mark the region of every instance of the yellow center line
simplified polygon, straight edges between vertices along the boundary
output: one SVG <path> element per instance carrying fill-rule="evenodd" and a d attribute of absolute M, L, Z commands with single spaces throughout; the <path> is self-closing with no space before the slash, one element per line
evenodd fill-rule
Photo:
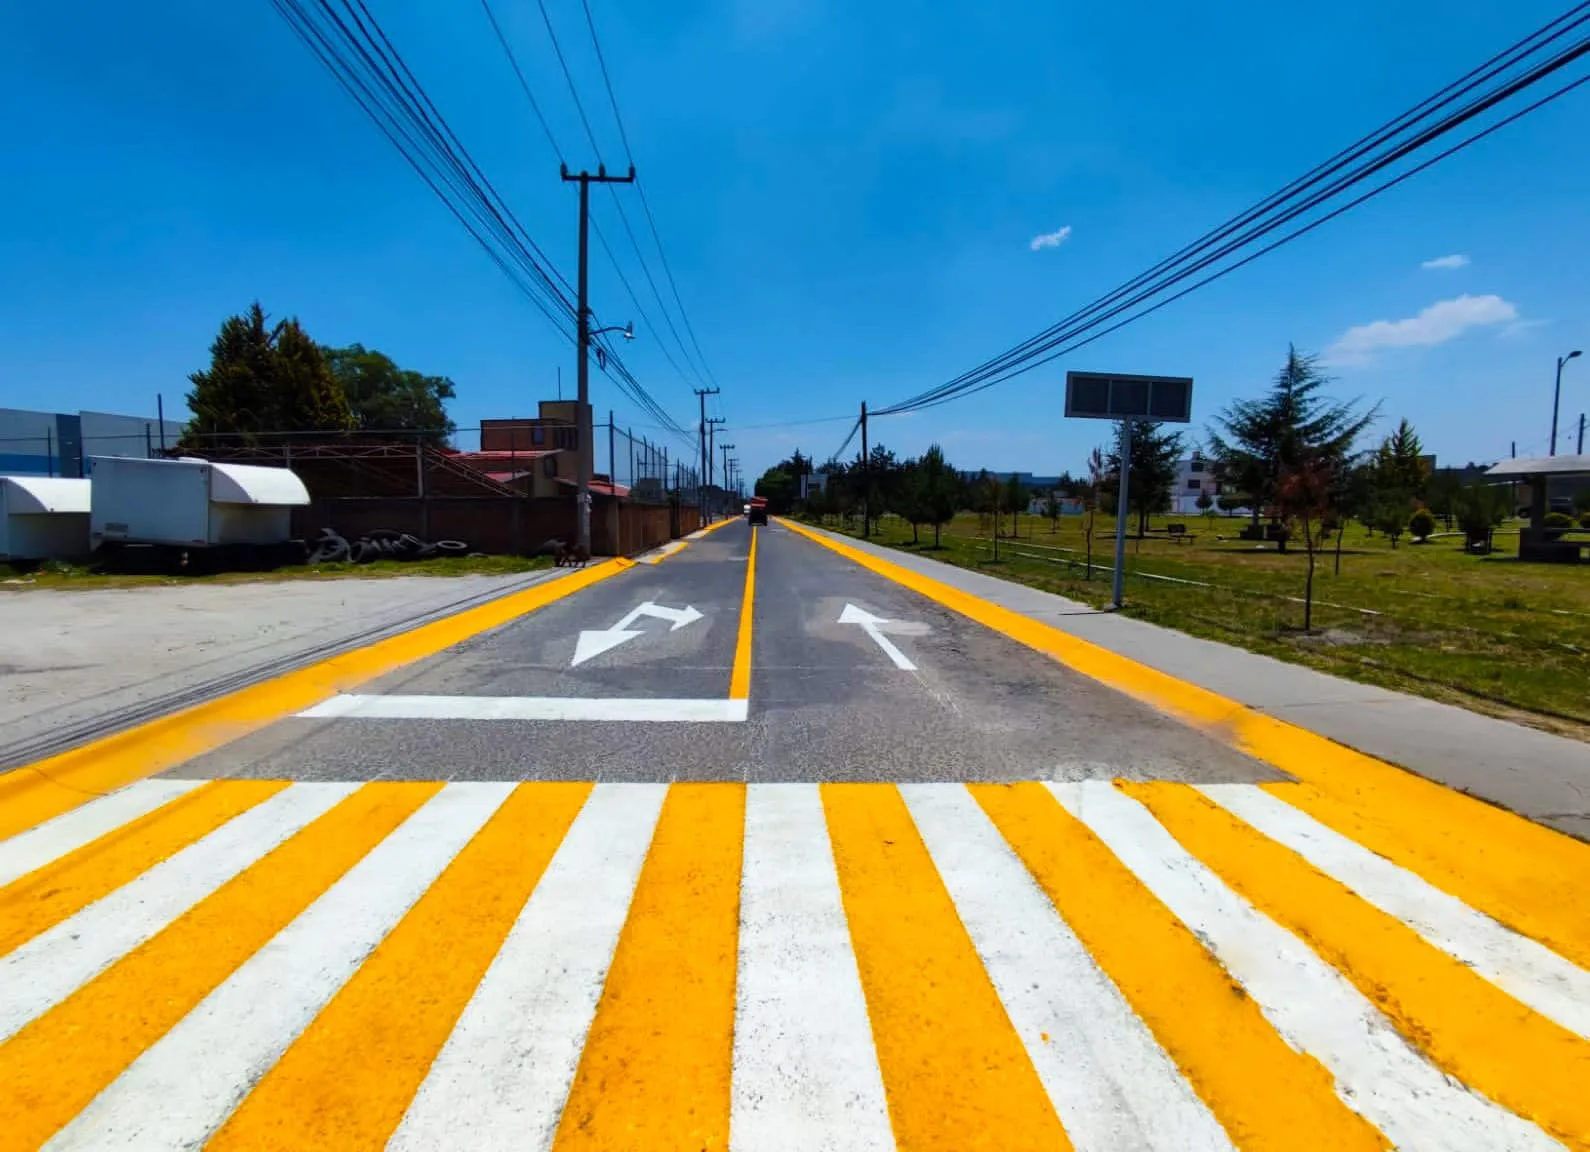
<path fill-rule="evenodd" d="M 1064 1150 L 1072 1146 L 895 786 L 882 784 L 822 784 L 821 789 L 841 889 L 897 1146 L 903 1150 Z"/>
<path fill-rule="evenodd" d="M 1303 938 L 1389 1018 L 1403 1036 L 1441 1069 L 1518 1114 L 1530 1118 L 1575 1149 L 1590 1149 L 1590 1043 L 1517 1001 L 1458 960 L 1431 945 L 1400 920 L 1377 909 L 1285 847 L 1273 842 L 1183 783 L 1123 783 L 1117 786 L 1143 803 L 1177 840 L 1265 914 Z"/>
<path fill-rule="evenodd" d="M 335 656 L 156 719 L 0 775 L 0 841 L 111 791 L 165 770 L 220 747 L 404 665 L 426 658 L 634 566 L 621 557 L 524 589 L 361 648 Z"/>
<path fill-rule="evenodd" d="M 1379 1132 L 1337 1098 L 1331 1073 L 1313 1058 L 1288 1047 L 1254 1002 L 1198 940 L 1087 827 L 1066 812 L 1042 784 L 972 785 L 970 791 L 1096 962 L 1147 1025 L 1239 1148 L 1290 1152 L 1301 1145 L 1336 1150 L 1380 1150 L 1389 1146 Z"/>
<path fill-rule="evenodd" d="M 1259 760 L 1282 770 L 1307 786 L 1272 784 L 1264 786 L 1329 826 L 1584 968 L 1590 968 L 1590 845 L 1350 748 L 964 591 L 786 520 L 785 526 L 856 563 L 1102 683 L 1169 714 Z"/>
<path fill-rule="evenodd" d="M 211 1152 L 229 1149 L 378 1149 L 385 1146 L 590 791 L 585 783 L 532 783 L 519 786 L 279 1060 L 205 1148 Z"/>
<path fill-rule="evenodd" d="M 743 784 L 674 784 L 669 789 L 565 1107 L 554 1144 L 554 1152 L 612 1152 L 616 1150 L 666 1148 L 703 1152 L 728 1148 L 745 790 Z"/>
<path fill-rule="evenodd" d="M 0 1149 L 36 1149 L 86 1107 L 113 1080 L 442 786 L 435 784 L 381 782 L 364 786 L 19 1032 L 0 1047 Z"/>
<path fill-rule="evenodd" d="M 750 533 L 750 542 L 745 581 L 729 695 L 730 699 L 749 700 L 751 680 L 754 590 L 756 555 L 758 534 L 753 527 Z"/>
<path fill-rule="evenodd" d="M 0 889 L 0 955 L 5 955 L 117 889 L 288 786 L 284 781 L 215 781 L 199 787 Z"/>

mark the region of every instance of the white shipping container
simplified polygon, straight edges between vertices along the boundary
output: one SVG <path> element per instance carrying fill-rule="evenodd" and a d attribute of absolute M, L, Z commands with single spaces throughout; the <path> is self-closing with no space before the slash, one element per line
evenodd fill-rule
<path fill-rule="evenodd" d="M 0 476 L 0 561 L 81 557 L 89 553 L 90 513 L 90 482 L 84 479 L 31 476 Z"/>
<path fill-rule="evenodd" d="M 291 507 L 310 504 L 309 495 L 301 480 L 290 469 L 210 462 L 198 459 L 156 460 L 91 456 L 87 464 L 93 482 L 90 539 L 92 547 L 120 543 L 153 544 L 188 548 L 236 544 L 271 545 L 291 539 Z"/>

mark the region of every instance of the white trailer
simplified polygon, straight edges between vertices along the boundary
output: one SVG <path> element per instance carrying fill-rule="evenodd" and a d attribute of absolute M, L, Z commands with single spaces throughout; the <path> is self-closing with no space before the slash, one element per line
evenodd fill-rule
<path fill-rule="evenodd" d="M 83 557 L 90 551 L 90 482 L 85 479 L 30 476 L 0 476 L 0 561 Z"/>
<path fill-rule="evenodd" d="M 290 469 L 212 462 L 188 457 L 174 460 L 92 457 L 88 461 L 92 487 L 90 543 L 96 550 L 108 545 L 133 544 L 186 548 L 201 548 L 231 545 L 276 545 L 291 539 L 291 508 L 311 503 L 305 484 Z"/>

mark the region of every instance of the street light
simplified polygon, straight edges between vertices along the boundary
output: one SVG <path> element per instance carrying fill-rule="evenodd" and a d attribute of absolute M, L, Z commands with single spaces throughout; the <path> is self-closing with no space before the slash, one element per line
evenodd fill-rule
<path fill-rule="evenodd" d="M 1558 432 L 1558 415 L 1560 396 L 1561 377 L 1563 366 L 1570 360 L 1582 355 L 1582 350 L 1574 350 L 1557 359 L 1550 446 L 1549 455 L 1554 456 L 1556 451 Z"/>
<path fill-rule="evenodd" d="M 635 338 L 632 321 L 623 326 L 610 326 L 597 329 L 588 334 L 592 338 L 610 332 L 618 332 L 627 340 L 632 342 Z M 606 364 L 606 351 L 599 343 L 595 348 L 596 357 L 599 368 L 605 370 Z"/>

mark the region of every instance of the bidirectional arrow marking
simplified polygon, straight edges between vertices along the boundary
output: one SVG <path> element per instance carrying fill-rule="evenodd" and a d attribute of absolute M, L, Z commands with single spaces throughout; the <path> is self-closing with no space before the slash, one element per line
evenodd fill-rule
<path fill-rule="evenodd" d="M 577 666 L 634 638 L 644 634 L 641 630 L 630 627 L 645 615 L 670 621 L 670 632 L 676 631 L 702 618 L 703 614 L 690 605 L 678 610 L 647 601 L 637 606 L 609 629 L 581 631 L 570 666 Z"/>
<path fill-rule="evenodd" d="M 890 622 L 886 619 L 875 616 L 847 602 L 838 620 L 842 624 L 856 624 L 872 638 L 897 667 L 903 670 L 914 671 L 917 667 L 881 632 L 881 626 Z"/>

